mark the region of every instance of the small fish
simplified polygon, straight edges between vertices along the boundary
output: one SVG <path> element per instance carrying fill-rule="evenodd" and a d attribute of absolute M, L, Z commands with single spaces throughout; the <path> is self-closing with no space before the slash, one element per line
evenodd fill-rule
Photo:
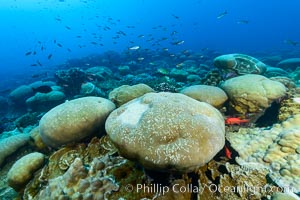
<path fill-rule="evenodd" d="M 43 45 L 42 47 L 41 45 L 41 51 L 45 50 L 44 49 Z"/>
<path fill-rule="evenodd" d="M 28 56 L 32 54 L 32 52 L 30 51 L 28 52 L 27 53 L 26 51 L 25 56 Z"/>
<path fill-rule="evenodd" d="M 138 38 L 144 38 L 146 36 L 142 35 L 139 35 Z"/>
<path fill-rule="evenodd" d="M 239 20 L 235 23 L 240 24 L 248 24 L 250 22 L 247 20 Z"/>
<path fill-rule="evenodd" d="M 37 60 L 37 64 L 40 66 L 42 66 L 42 65 L 39 60 Z"/>
<path fill-rule="evenodd" d="M 49 54 L 47 58 L 49 59 L 47 60 L 51 59 L 52 55 L 53 54 Z"/>
<path fill-rule="evenodd" d="M 36 51 L 35 52 L 34 50 L 33 55 L 36 55 Z"/>
<path fill-rule="evenodd" d="M 58 48 L 59 47 L 61 47 L 63 46 L 59 43 L 57 43 Z"/>
<path fill-rule="evenodd" d="M 164 51 L 168 51 L 170 49 L 166 48 L 161 49 Z"/>
<path fill-rule="evenodd" d="M 125 36 L 127 36 L 125 35 L 127 34 L 122 31 L 118 31 L 117 33 L 122 35 Z"/>
<path fill-rule="evenodd" d="M 53 42 L 56 43 L 56 39 L 54 39 Z"/>
<path fill-rule="evenodd" d="M 71 27 L 67 26 L 65 26 L 66 29 L 71 30 Z"/>
<path fill-rule="evenodd" d="M 158 73 L 164 75 L 168 75 L 169 73 L 170 72 L 166 69 L 161 67 L 162 68 L 158 68 L 157 71 Z"/>
<path fill-rule="evenodd" d="M 78 38 L 82 38 L 83 37 L 79 35 L 75 36 Z"/>
<path fill-rule="evenodd" d="M 175 19 L 179 19 L 179 16 L 177 16 L 173 14 L 172 15 Z"/>
<path fill-rule="evenodd" d="M 225 151 L 225 155 L 228 159 L 232 159 L 232 155 L 231 157 L 232 153 L 226 145 L 224 147 Z"/>
<path fill-rule="evenodd" d="M 184 40 L 181 40 L 179 41 L 174 42 L 171 44 L 176 45 L 180 45 L 184 43 Z"/>
<path fill-rule="evenodd" d="M 143 61 L 144 59 L 144 57 L 140 57 L 136 59 L 139 61 Z"/>
<path fill-rule="evenodd" d="M 96 42 L 90 42 L 91 44 L 95 45 L 99 44 Z"/>
<path fill-rule="evenodd" d="M 228 125 L 241 125 L 247 123 L 251 122 L 250 121 L 249 119 L 241 119 L 237 117 L 229 117 L 225 119 L 225 124 Z"/>
<path fill-rule="evenodd" d="M 174 35 L 178 33 L 177 31 L 172 31 L 171 35 Z"/>
<path fill-rule="evenodd" d="M 294 46 L 295 46 L 299 43 L 298 42 L 288 39 L 283 41 L 285 42 L 284 43 Z"/>
<path fill-rule="evenodd" d="M 69 52 L 72 52 L 70 48 L 67 48 L 68 53 Z"/>
<path fill-rule="evenodd" d="M 128 50 L 137 50 L 141 47 L 139 46 L 131 46 L 133 47 L 129 47 Z"/>
<path fill-rule="evenodd" d="M 221 19 L 222 18 L 229 13 L 225 10 L 224 12 L 220 13 L 217 17 L 217 19 Z"/>
<path fill-rule="evenodd" d="M 31 66 L 38 66 L 38 65 L 34 63 L 34 64 L 29 65 Z"/>
<path fill-rule="evenodd" d="M 60 18 L 56 17 L 55 20 L 58 21 L 62 21 Z"/>

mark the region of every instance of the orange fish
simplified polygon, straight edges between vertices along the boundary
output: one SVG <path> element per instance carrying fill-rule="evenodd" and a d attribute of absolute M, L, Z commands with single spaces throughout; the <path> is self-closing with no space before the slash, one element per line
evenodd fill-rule
<path fill-rule="evenodd" d="M 242 119 L 235 117 L 229 117 L 225 120 L 225 124 L 228 125 L 240 125 L 244 123 L 247 123 L 251 120 L 247 119 Z"/>
<path fill-rule="evenodd" d="M 232 159 L 231 154 L 232 156 L 232 153 L 227 146 L 224 146 L 225 150 L 225 154 L 228 159 Z"/>

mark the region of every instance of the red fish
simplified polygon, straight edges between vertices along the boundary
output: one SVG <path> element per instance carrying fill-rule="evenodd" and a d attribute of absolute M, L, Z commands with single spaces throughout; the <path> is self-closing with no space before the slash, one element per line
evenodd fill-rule
<path fill-rule="evenodd" d="M 232 153 L 227 146 L 224 146 L 225 150 L 225 154 L 228 159 L 232 159 L 231 154 L 232 156 Z"/>
<path fill-rule="evenodd" d="M 247 119 L 242 119 L 235 117 L 229 117 L 225 120 L 225 124 L 228 125 L 240 125 L 246 123 L 247 123 L 251 120 Z"/>

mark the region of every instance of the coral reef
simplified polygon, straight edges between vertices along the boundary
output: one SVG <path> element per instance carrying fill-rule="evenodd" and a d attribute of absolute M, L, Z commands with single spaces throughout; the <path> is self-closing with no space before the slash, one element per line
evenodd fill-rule
<path fill-rule="evenodd" d="M 123 85 L 115 89 L 109 93 L 109 98 L 112 102 L 116 104 L 117 107 L 119 107 L 124 104 L 131 100 L 139 97 L 147 93 L 154 92 L 154 90 L 150 87 L 148 85 L 142 84 L 139 84 L 131 86 L 127 85 Z"/>
<path fill-rule="evenodd" d="M 110 101 L 106 99 L 99 97 L 84 97 L 80 98 L 66 102 L 52 109 L 45 114 L 40 121 L 40 131 L 41 137 L 44 143 L 51 147 L 58 147 L 65 144 L 77 142 L 97 132 L 101 131 L 102 126 L 104 126 L 105 121 L 110 112 L 115 109 L 115 105 Z"/>
<path fill-rule="evenodd" d="M 286 89 L 284 85 L 279 82 L 271 80 L 263 76 L 259 75 L 249 74 L 250 75 L 245 75 L 233 78 L 230 79 L 221 84 L 221 88 L 226 92 L 229 98 L 229 106 L 239 113 L 243 114 L 248 113 L 258 113 L 262 112 L 271 105 L 272 102 L 281 98 L 286 95 Z"/>
<path fill-rule="evenodd" d="M 33 89 L 29 86 L 25 85 L 21 85 L 23 86 L 20 86 L 11 92 L 9 95 L 10 100 L 17 106 L 22 106 L 24 105 L 27 98 L 28 98 L 35 94 L 34 93 Z"/>
<path fill-rule="evenodd" d="M 228 98 L 226 94 L 223 90 L 219 88 L 214 86 L 200 85 L 195 85 L 187 87 L 180 91 L 180 93 L 184 94 L 196 100 L 208 103 L 213 106 L 217 108 L 221 108 L 225 102 Z"/>
<path fill-rule="evenodd" d="M 27 155 L 23 157 L 16 161 L 14 165 L 12 166 L 7 175 L 7 177 L 8 185 L 15 189 L 17 191 L 23 188 L 25 184 L 27 184 L 31 179 L 33 177 L 33 173 L 39 169 L 44 163 L 44 158 L 45 158 L 43 154 L 36 152 Z"/>
<path fill-rule="evenodd" d="M 41 117 L 41 114 L 37 112 L 33 112 L 31 113 L 27 113 L 18 118 L 14 121 L 16 127 L 19 129 L 25 128 L 29 126 L 38 124 L 39 121 Z"/>
<path fill-rule="evenodd" d="M 202 80 L 201 79 L 202 84 L 207 85 L 215 86 L 219 85 L 219 84 L 223 79 L 221 75 L 220 70 L 212 70 L 208 72 Z"/>
<path fill-rule="evenodd" d="M 270 129 L 259 128 L 251 129 L 240 129 L 239 132 L 231 132 L 227 134 L 227 138 L 230 142 L 232 146 L 240 155 L 235 159 L 239 164 L 248 168 L 265 168 L 269 170 L 269 177 L 277 184 L 282 187 L 289 188 L 295 192 L 300 192 L 300 148 L 299 150 L 300 142 L 300 115 L 296 115 L 281 123 L 283 124 L 276 124 Z"/>
<path fill-rule="evenodd" d="M 52 92 L 44 93 L 37 92 L 39 93 L 37 93 L 33 96 L 27 99 L 26 102 L 27 107 L 32 110 L 41 112 L 50 110 L 52 108 L 64 102 L 64 101 L 66 97 L 64 93 L 60 91 L 50 91 Z"/>
<path fill-rule="evenodd" d="M 6 157 L 7 157 L 12 154 L 16 151 L 21 147 L 23 146 L 29 141 L 30 137 L 26 134 L 18 134 L 20 135 L 16 135 L 0 140 L 0 166 L 2 165 Z"/>
<path fill-rule="evenodd" d="M 82 70 L 78 68 L 70 68 L 72 69 L 64 70 L 60 70 L 56 71 L 55 76 L 57 80 L 57 84 L 63 88 L 64 92 L 67 96 L 72 96 L 76 95 L 80 93 L 81 85 L 83 83 L 87 80 L 86 73 Z"/>
<path fill-rule="evenodd" d="M 214 60 L 214 64 L 217 68 L 221 69 L 227 73 L 231 73 L 229 72 L 236 73 L 237 75 L 252 74 L 262 74 L 266 71 L 267 67 L 264 63 L 251 56 L 242 54 L 225 54 L 227 55 L 222 55 L 215 58 Z"/>
<path fill-rule="evenodd" d="M 90 82 L 86 82 L 81 85 L 80 95 L 85 96 L 93 96 L 104 97 L 105 95 L 103 91 L 99 88 L 94 85 L 94 84 Z"/>
<path fill-rule="evenodd" d="M 141 165 L 147 169 L 162 171 L 188 172 L 192 171 L 212 159 L 215 154 L 221 150 L 224 145 L 224 133 L 225 133 L 223 117 L 218 110 L 206 103 L 195 100 L 185 95 L 177 93 L 148 93 L 143 96 L 123 105 L 111 113 L 106 121 L 105 127 L 106 131 L 122 156 L 129 159 L 138 161 Z"/>
<path fill-rule="evenodd" d="M 300 114 L 300 88 L 294 88 L 296 89 L 291 89 L 288 93 L 288 98 L 282 100 L 282 101 L 280 104 L 280 106 L 278 118 L 279 121 L 282 122 L 288 119 L 288 118 L 297 114 Z"/>

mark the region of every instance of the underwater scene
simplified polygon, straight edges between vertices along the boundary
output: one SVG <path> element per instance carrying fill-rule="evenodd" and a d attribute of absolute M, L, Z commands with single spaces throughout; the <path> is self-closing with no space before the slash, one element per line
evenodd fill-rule
<path fill-rule="evenodd" d="M 186 0 L 0 0 L 1 33 L 0 39 L 0 200 L 188 200 L 300 200 L 300 33 L 299 0 Z"/>

